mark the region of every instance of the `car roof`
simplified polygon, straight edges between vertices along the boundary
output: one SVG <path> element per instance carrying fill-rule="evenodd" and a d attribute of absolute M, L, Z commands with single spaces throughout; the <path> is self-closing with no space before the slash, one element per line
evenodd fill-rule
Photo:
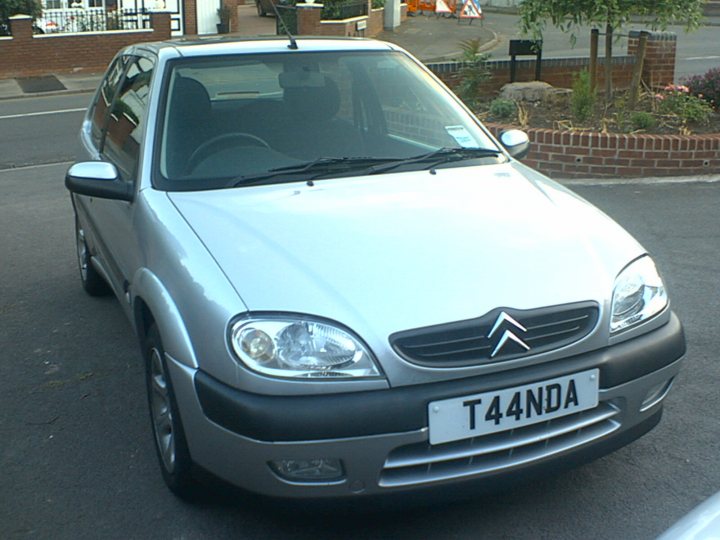
<path fill-rule="evenodd" d="M 341 51 L 374 51 L 402 50 L 393 44 L 376 40 L 361 38 L 312 37 L 306 38 L 296 36 L 297 49 L 289 49 L 289 37 L 283 36 L 276 37 L 238 38 L 206 38 L 178 39 L 159 42 L 142 43 L 130 46 L 124 52 L 131 54 L 135 51 L 143 50 L 161 56 L 195 57 L 213 55 L 292 52 L 299 54 L 306 52 Z"/>

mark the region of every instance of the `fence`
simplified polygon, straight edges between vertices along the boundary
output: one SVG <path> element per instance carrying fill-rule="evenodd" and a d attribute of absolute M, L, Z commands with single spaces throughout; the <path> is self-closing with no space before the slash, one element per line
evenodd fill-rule
<path fill-rule="evenodd" d="M 145 9 L 120 9 L 108 10 L 104 8 L 73 8 L 69 9 L 44 9 L 42 16 L 34 22 L 34 32 L 41 34 L 64 33 L 99 32 L 113 30 L 138 30 L 150 28 L 150 13 Z"/>
<path fill-rule="evenodd" d="M 122 30 L 93 32 L 33 34 L 33 22 L 30 16 L 16 16 L 10 19 L 11 37 L 0 37 L 0 78 L 20 77 L 82 69 L 90 72 L 95 71 L 102 72 L 118 50 L 123 47 L 135 43 L 170 39 L 170 13 L 152 13 L 150 27 L 133 30 Z"/>

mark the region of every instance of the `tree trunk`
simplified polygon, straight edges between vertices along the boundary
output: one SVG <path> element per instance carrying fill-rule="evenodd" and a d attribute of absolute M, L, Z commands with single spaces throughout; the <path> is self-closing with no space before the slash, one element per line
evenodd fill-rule
<path fill-rule="evenodd" d="M 613 89 L 612 78 L 612 52 L 613 30 L 612 26 L 609 22 L 606 26 L 605 45 L 605 101 L 608 105 L 612 100 Z"/>

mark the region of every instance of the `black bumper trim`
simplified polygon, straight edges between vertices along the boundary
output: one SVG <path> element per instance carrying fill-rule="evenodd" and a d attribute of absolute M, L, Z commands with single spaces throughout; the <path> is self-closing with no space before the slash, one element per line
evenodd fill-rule
<path fill-rule="evenodd" d="M 673 313 L 670 321 L 660 328 L 631 340 L 600 350 L 548 363 L 490 375 L 429 384 L 400 387 L 384 390 L 308 396 L 273 396 L 253 394 L 230 387 L 200 370 L 195 374 L 195 388 L 204 413 L 211 421 L 231 431 L 256 440 L 267 441 L 303 441 L 366 436 L 419 430 L 427 425 L 426 405 L 431 401 L 526 384 L 596 367 L 600 369 L 601 388 L 611 388 L 651 373 L 671 364 L 683 356 L 686 348 L 682 325 Z"/>

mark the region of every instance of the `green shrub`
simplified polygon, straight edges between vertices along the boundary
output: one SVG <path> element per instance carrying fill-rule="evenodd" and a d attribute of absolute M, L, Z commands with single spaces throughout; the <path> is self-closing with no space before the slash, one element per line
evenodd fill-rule
<path fill-rule="evenodd" d="M 0 35 L 6 32 L 9 27 L 9 17 L 20 14 L 29 15 L 34 18 L 36 18 L 40 16 L 42 9 L 40 2 L 36 0 L 0 0 Z"/>
<path fill-rule="evenodd" d="M 711 69 L 703 75 L 696 75 L 689 78 L 685 81 L 685 86 L 689 87 L 689 92 L 693 95 L 706 101 L 716 109 L 720 109 L 720 67 Z"/>
<path fill-rule="evenodd" d="M 574 118 L 579 122 L 583 123 L 591 118 L 595 109 L 596 95 L 592 89 L 590 82 L 590 74 L 586 69 L 575 75 L 572 88 L 571 107 Z"/>
<path fill-rule="evenodd" d="M 480 39 L 471 39 L 461 43 L 463 65 L 459 72 L 460 77 L 460 81 L 456 89 L 459 97 L 472 109 L 477 108 L 479 101 L 479 92 L 481 84 L 489 79 L 490 75 L 487 65 L 488 55 L 480 53 Z"/>
<path fill-rule="evenodd" d="M 385 4 L 385 0 L 371 0 L 371 7 L 372 9 L 376 9 L 383 8 Z"/>
<path fill-rule="evenodd" d="M 489 112 L 492 117 L 498 119 L 509 119 L 514 117 L 517 113 L 517 106 L 515 102 L 509 99 L 497 98 L 490 103 Z"/>
<path fill-rule="evenodd" d="M 649 130 L 654 129 L 657 125 L 657 121 L 653 114 L 648 112 L 642 111 L 638 111 L 633 113 L 630 117 L 630 121 L 632 126 L 634 130 Z"/>
<path fill-rule="evenodd" d="M 668 85 L 662 93 L 656 94 L 656 98 L 658 102 L 659 113 L 678 116 L 684 123 L 699 124 L 707 124 L 713 112 L 712 106 L 705 100 L 691 94 L 689 88 L 683 85 Z"/>

